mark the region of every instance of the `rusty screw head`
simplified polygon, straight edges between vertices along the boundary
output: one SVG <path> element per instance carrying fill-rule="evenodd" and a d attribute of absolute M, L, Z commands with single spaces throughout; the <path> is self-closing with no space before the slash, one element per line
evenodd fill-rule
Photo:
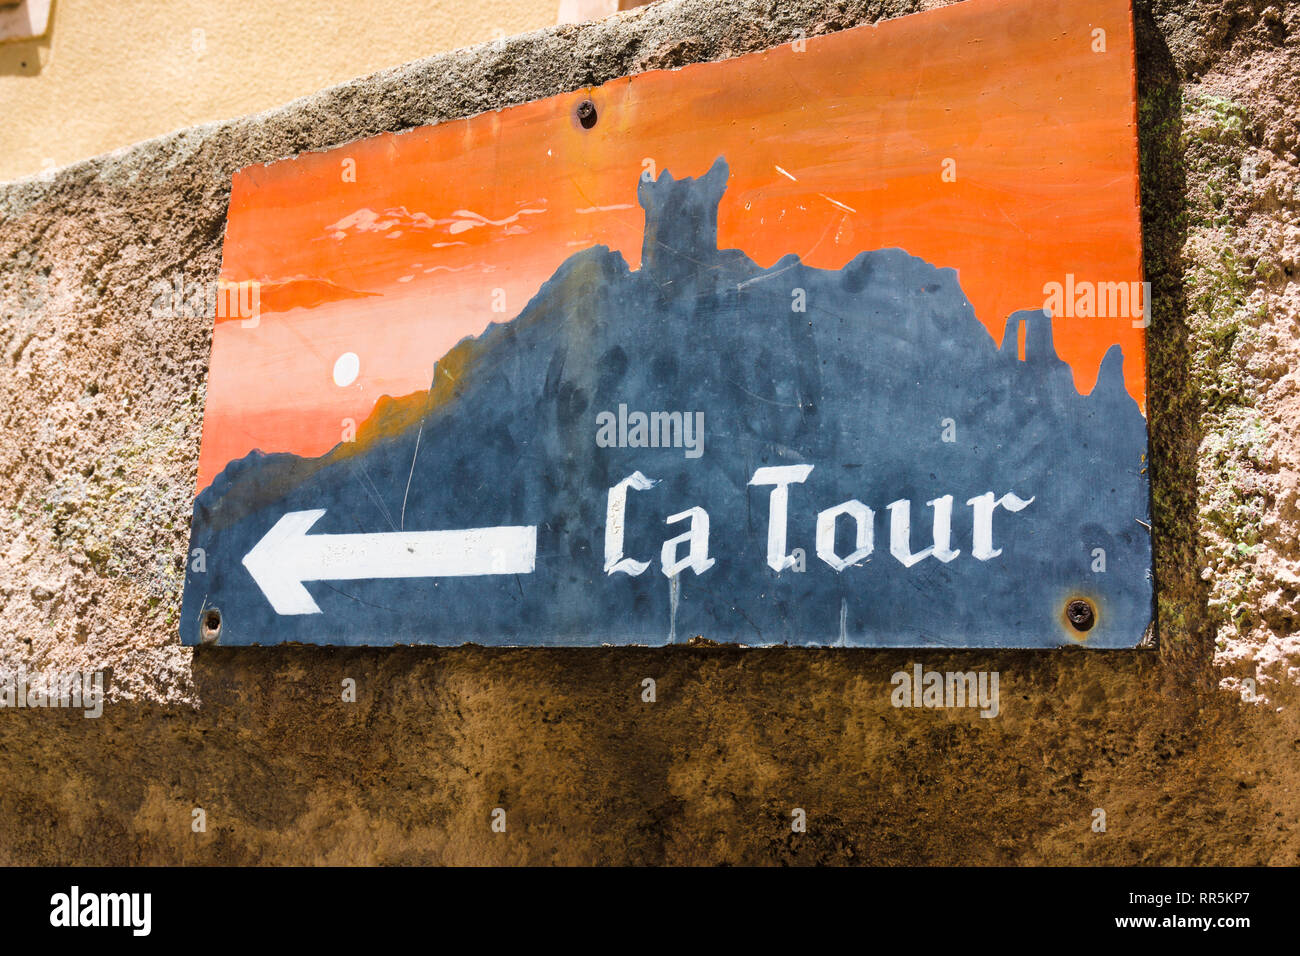
<path fill-rule="evenodd" d="M 1069 602 L 1066 608 L 1066 615 L 1071 624 L 1077 631 L 1085 632 L 1091 629 L 1095 622 L 1095 613 L 1090 603 L 1080 598 Z"/>
<path fill-rule="evenodd" d="M 597 123 L 597 113 L 596 108 L 593 102 L 589 100 L 584 100 L 576 107 L 576 115 L 580 123 L 584 129 L 590 129 Z"/>

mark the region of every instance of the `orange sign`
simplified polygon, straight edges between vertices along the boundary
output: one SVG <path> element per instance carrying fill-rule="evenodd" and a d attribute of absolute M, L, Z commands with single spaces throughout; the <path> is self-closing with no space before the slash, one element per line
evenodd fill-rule
<path fill-rule="evenodd" d="M 181 632 L 183 641 L 538 644 L 665 643 L 696 634 L 727 641 L 875 646 L 1135 646 L 1152 620 L 1144 340 L 1151 302 L 1142 278 L 1132 22 L 1128 1 L 969 0 L 940 10 L 805 40 L 735 59 L 637 75 L 545 100 L 241 170 L 233 184 L 213 347 Z"/>

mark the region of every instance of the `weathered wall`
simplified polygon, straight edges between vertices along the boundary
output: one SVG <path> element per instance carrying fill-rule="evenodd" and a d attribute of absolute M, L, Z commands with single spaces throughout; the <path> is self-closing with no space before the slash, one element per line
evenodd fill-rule
<path fill-rule="evenodd" d="M 54 0 L 48 34 L 38 39 L 0 44 L 0 180 L 7 180 L 82 159 L 183 127 L 267 109 L 330 85 L 423 56 L 556 23 L 559 0 L 275 0 L 214 3 L 209 0 Z"/>
<path fill-rule="evenodd" d="M 231 172 L 245 165 L 575 89 L 631 72 L 726 56 L 926 7 L 902 0 L 676 0 L 599 23 L 549 30 L 400 67 L 252 118 L 179 133 L 0 190 L 0 671 L 110 667 L 114 700 L 99 721 L 60 711 L 0 711 L 0 862 L 748 862 L 1295 863 L 1300 861 L 1300 644 L 1294 635 L 1300 602 L 1300 293 L 1295 280 L 1300 192 L 1300 7 L 1263 0 L 1142 0 L 1138 15 L 1144 230 L 1148 275 L 1156 291 L 1149 386 L 1160 643 L 1152 652 L 922 653 L 718 648 L 539 650 L 180 649 L 174 631 L 200 430 L 211 320 L 152 318 L 149 285 L 171 275 L 216 279 Z M 1002 675 L 1002 716 L 986 721 L 969 711 L 898 711 L 889 706 L 889 675 L 915 660 L 937 669 L 996 668 Z M 1266 702 L 1243 703 L 1235 681 L 1257 671 Z M 493 807 L 508 809 L 508 833 L 488 830 Z M 790 833 L 789 811 L 808 810 L 808 833 Z M 640 701 L 641 678 L 658 680 L 658 702 Z M 342 678 L 358 681 L 358 703 L 340 702 Z M 192 808 L 207 810 L 208 832 L 191 833 Z M 1095 807 L 1107 810 L 1106 833 L 1089 829 Z"/>

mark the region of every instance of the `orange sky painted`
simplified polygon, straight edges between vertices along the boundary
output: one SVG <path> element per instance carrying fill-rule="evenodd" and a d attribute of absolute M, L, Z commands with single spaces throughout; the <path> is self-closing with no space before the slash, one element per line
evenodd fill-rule
<path fill-rule="evenodd" d="M 222 319 L 215 327 L 198 483 L 202 490 L 228 462 L 255 449 L 321 455 L 340 440 L 345 418 L 361 423 L 381 395 L 401 396 L 428 387 L 436 360 L 460 339 L 513 317 L 566 257 L 589 245 L 608 244 L 638 268 L 644 216 L 636 201 L 636 183 L 647 162 L 678 177 L 702 175 L 721 154 L 732 172 L 719 212 L 719 245 L 742 249 L 764 267 L 793 251 L 812 267 L 839 268 L 860 251 L 897 246 L 938 266 L 953 267 L 980 320 L 999 342 L 1007 313 L 1042 306 L 1048 281 L 1141 281 L 1131 13 L 1128 0 L 1062 4 L 1025 0 L 970 0 L 962 4 L 721 62 L 648 73 L 546 100 L 242 170 L 234 176 L 221 278 L 263 282 L 263 309 L 257 325 Z M 1107 347 L 1122 344 L 1128 392 L 1145 403 L 1144 340 L 1129 318 L 1056 318 L 1055 343 L 1081 391 L 1090 390 Z M 346 351 L 358 355 L 360 374 L 346 387 L 334 384 L 334 362 Z M 594 101 L 599 121 L 588 131 L 573 118 L 577 102 Z M 956 160 L 956 182 L 941 179 L 944 159 Z M 1106 32 L 1106 52 L 1093 52 L 1095 27 Z"/>

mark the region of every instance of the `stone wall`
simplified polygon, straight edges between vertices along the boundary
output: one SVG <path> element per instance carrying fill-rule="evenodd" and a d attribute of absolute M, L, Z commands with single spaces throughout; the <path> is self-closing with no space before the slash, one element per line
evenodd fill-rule
<path fill-rule="evenodd" d="M 1149 390 L 1159 641 L 1152 651 L 916 652 L 676 647 L 657 649 L 181 649 L 175 631 L 197 459 L 212 320 L 154 318 L 151 288 L 162 279 L 216 280 L 232 173 L 240 167 L 593 85 L 629 73 L 725 57 L 936 5 L 900 0 L 670 0 L 596 23 L 551 29 L 407 64 L 238 121 L 192 128 L 0 190 L 0 672 L 109 669 L 110 702 L 98 721 L 60 710 L 0 711 L 0 863 L 485 863 L 1300 863 L 1300 481 L 1300 289 L 1296 282 L 1300 185 L 1300 6 L 1263 0 L 1141 0 L 1137 13 L 1144 247 L 1154 298 Z M 934 669 L 994 668 L 1001 673 L 1002 715 L 891 708 L 889 677 L 917 660 Z M 808 833 L 791 833 L 792 808 L 808 811 Z M 488 828 L 495 807 L 507 809 L 506 834 Z M 358 702 L 341 702 L 341 681 L 357 681 Z M 657 681 L 657 702 L 641 701 L 642 678 Z M 192 832 L 193 809 L 206 811 L 207 832 Z M 1092 831 L 1093 809 L 1106 810 L 1106 833 Z M 1254 679 L 1259 696 L 1244 700 L 1242 678 Z"/>

